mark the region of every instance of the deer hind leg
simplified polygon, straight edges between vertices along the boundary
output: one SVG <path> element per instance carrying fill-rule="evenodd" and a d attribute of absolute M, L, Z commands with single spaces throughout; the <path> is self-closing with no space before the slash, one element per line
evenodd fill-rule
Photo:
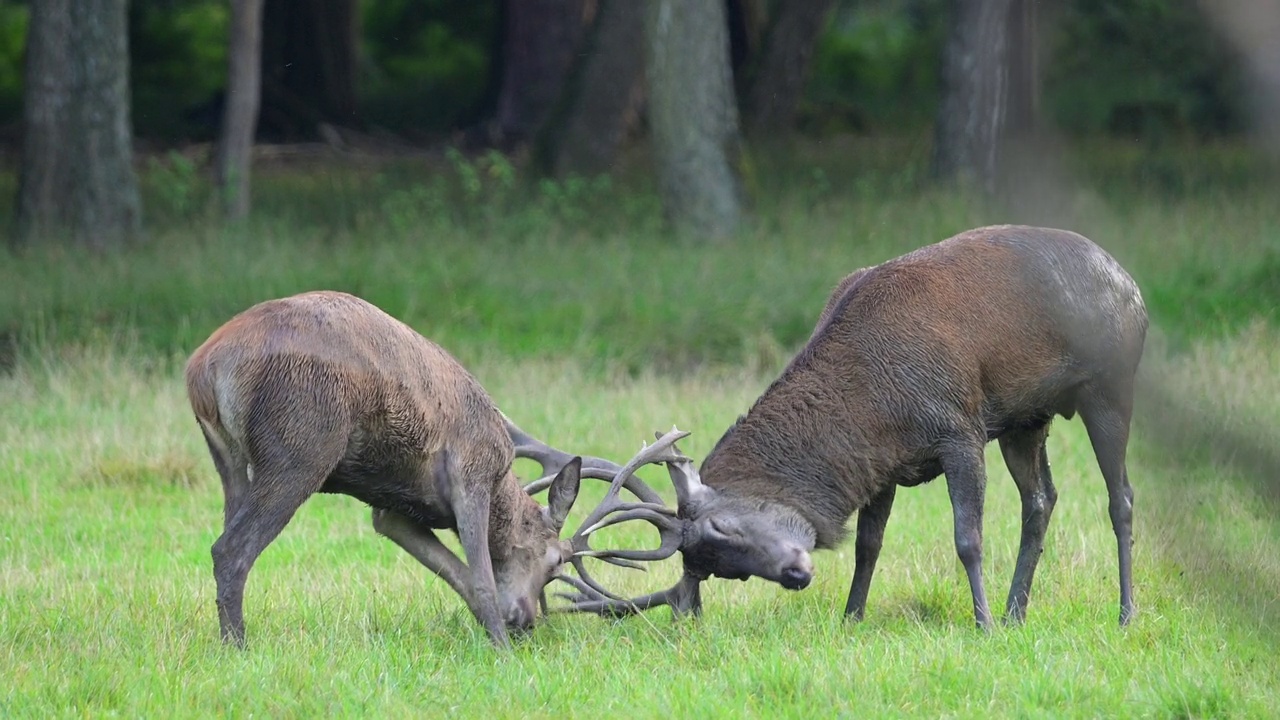
<path fill-rule="evenodd" d="M 1048 423 L 1034 428 L 1012 432 L 1000 438 L 999 443 L 1007 467 L 1020 493 L 1022 505 L 1022 531 L 1019 551 L 1005 611 L 1005 621 L 1010 624 L 1024 621 L 1034 576 L 1043 548 L 1044 538 L 1058 496 L 1052 480 L 1045 447 L 1049 427 Z"/>
<path fill-rule="evenodd" d="M 372 515 L 375 530 L 395 543 L 443 580 L 461 596 L 473 615 L 480 616 L 472 591 L 470 572 L 467 566 L 446 546 L 441 542 L 432 529 L 394 511 L 374 508 Z"/>
<path fill-rule="evenodd" d="M 201 423 L 201 429 L 216 470 L 220 477 L 224 495 L 224 531 L 238 510 L 249 485 L 248 464 L 246 460 L 222 441 L 215 433 Z"/>
<path fill-rule="evenodd" d="M 854 574 L 844 614 L 856 620 L 862 620 L 872 577 L 882 545 L 884 532 L 889 518 L 896 493 L 896 485 L 890 485 L 872 498 L 871 502 L 858 513 Z"/>
<path fill-rule="evenodd" d="M 983 516 L 986 479 L 982 443 L 962 443 L 949 449 L 941 458 L 953 512 L 955 544 L 958 556 L 964 568 L 970 584 L 976 624 L 980 629 L 990 629 L 992 621 L 982 577 Z"/>
<path fill-rule="evenodd" d="M 306 499 L 320 488 L 339 463 L 345 450 L 345 443 L 337 439 L 346 436 L 340 428 L 331 428 L 331 433 L 321 438 L 311 434 L 303 448 L 273 447 L 253 468 L 253 477 L 239 501 L 239 506 L 212 547 L 213 568 L 217 587 L 217 602 L 222 639 L 226 643 L 243 646 L 246 638 L 242 611 L 243 593 L 247 576 L 260 554 L 280 533 Z"/>
<path fill-rule="evenodd" d="M 1131 620 L 1136 611 L 1132 595 L 1132 513 L 1133 493 L 1127 476 L 1126 457 L 1132 407 L 1132 389 L 1095 391 L 1081 404 L 1080 412 L 1108 490 L 1110 519 L 1117 539 L 1120 594 L 1119 624 L 1123 626 Z"/>

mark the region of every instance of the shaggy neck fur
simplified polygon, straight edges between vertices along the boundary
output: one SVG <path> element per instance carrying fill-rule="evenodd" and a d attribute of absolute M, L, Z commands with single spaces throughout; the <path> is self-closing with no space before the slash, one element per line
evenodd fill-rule
<path fill-rule="evenodd" d="M 846 523 L 855 511 L 866 505 L 885 483 L 882 459 L 877 459 L 856 418 L 851 418 L 844 397 L 856 397 L 856 375 L 845 375 L 836 381 L 820 371 L 821 359 L 807 348 L 718 442 L 701 467 L 701 481 L 720 492 L 789 506 L 814 526 L 818 548 L 832 548 L 844 538 Z"/>

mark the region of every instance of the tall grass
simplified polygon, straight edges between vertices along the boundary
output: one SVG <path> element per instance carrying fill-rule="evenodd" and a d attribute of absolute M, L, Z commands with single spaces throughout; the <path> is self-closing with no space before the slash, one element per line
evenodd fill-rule
<path fill-rule="evenodd" d="M 185 353 L 231 315 L 260 300 L 322 287 L 361 294 L 467 358 L 489 351 L 513 357 L 577 356 L 596 363 L 680 369 L 706 361 L 734 363 L 792 348 L 804 339 L 827 292 L 845 273 L 980 224 L 1022 216 L 1015 208 L 979 204 L 922 183 L 920 150 L 911 144 L 868 152 L 864 165 L 846 160 L 875 144 L 805 150 L 799 162 L 765 164 L 754 171 L 758 203 L 750 231 L 728 246 L 667 237 L 650 190 L 642 180 L 531 182 L 498 156 L 373 163 L 338 162 L 263 170 L 257 185 L 258 215 L 245 227 L 225 227 L 208 221 L 208 201 L 200 177 L 176 161 L 156 165 L 147 176 L 154 214 L 161 216 L 146 247 L 123 255 L 89 256 L 59 246 L 0 256 L 0 330 L 28 348 L 123 337 L 153 351 Z M 1195 189 L 1205 183 L 1195 165 L 1104 148 L 1079 161 L 1081 177 L 1102 179 L 1071 190 L 1072 223 L 1114 253 L 1142 285 L 1155 318 L 1173 335 L 1231 331 L 1257 316 L 1280 319 L 1280 180 L 1242 159 L 1232 147 L 1201 151 L 1225 178 L 1223 191 L 1167 193 L 1142 181 L 1142 168 L 1162 167 Z M 1122 193 L 1113 177 L 1131 177 Z"/>

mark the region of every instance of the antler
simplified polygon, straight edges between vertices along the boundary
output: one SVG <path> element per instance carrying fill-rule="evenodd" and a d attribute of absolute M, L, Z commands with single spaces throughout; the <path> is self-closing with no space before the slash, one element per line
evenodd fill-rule
<path fill-rule="evenodd" d="M 561 612 L 588 612 L 603 616 L 621 617 L 668 604 L 678 616 L 690 612 L 699 613 L 701 605 L 699 588 L 702 578 L 690 573 L 687 568 L 684 575 L 674 586 L 666 590 L 630 599 L 626 599 L 609 592 L 587 577 L 577 578 L 563 574 L 556 577 L 578 590 L 577 594 L 557 593 L 572 603 Z M 612 558 L 656 560 L 670 556 L 680 549 L 686 520 L 665 516 L 661 521 L 669 527 L 662 533 L 663 543 L 657 550 L 636 552 L 620 551 L 593 554 L 605 560 L 614 563 Z M 701 489 L 701 481 L 691 459 L 682 455 L 672 443 L 672 457 L 664 459 L 679 501 L 679 506 L 684 506 Z M 598 526 L 629 519 L 619 503 L 619 515 Z M 660 438 L 659 444 L 669 437 L 671 433 Z M 583 573 L 579 563 L 575 563 L 580 575 Z"/>
<path fill-rule="evenodd" d="M 618 566 L 644 570 L 636 561 L 649 561 L 665 559 L 679 550 L 683 533 L 683 523 L 674 517 L 676 510 L 662 503 L 660 498 L 653 494 L 657 501 L 623 502 L 620 498 L 620 491 L 624 488 L 631 489 L 634 482 L 648 489 L 634 477 L 635 472 L 646 464 L 669 463 L 688 460 L 675 447 L 675 443 L 690 433 L 674 428 L 661 436 L 651 445 L 645 445 L 614 477 L 609 489 L 599 505 L 590 513 L 570 539 L 573 554 L 570 561 L 579 574 L 578 580 L 598 596 L 623 601 L 621 597 L 612 593 L 599 584 L 586 569 L 583 558 L 593 557 Z M 595 550 L 590 545 L 590 535 L 599 530 L 621 522 L 637 519 L 647 521 L 658 529 L 661 540 L 660 547 L 649 550 Z"/>
<path fill-rule="evenodd" d="M 526 433 L 504 415 L 504 419 L 508 433 L 515 447 L 516 457 L 532 459 L 542 467 L 542 477 L 525 485 L 524 489 L 527 494 L 532 495 L 548 488 L 556 475 L 570 460 L 577 456 L 552 447 Z M 582 455 L 581 477 L 612 481 L 622 472 L 624 468 L 606 459 Z M 624 487 L 644 502 L 661 505 L 663 501 L 660 495 L 638 478 L 628 477 Z"/>
<path fill-rule="evenodd" d="M 624 467 L 598 457 L 582 456 L 581 476 L 610 481 L 611 485 L 602 501 L 588 516 L 570 538 L 572 553 L 570 561 L 579 576 L 560 574 L 557 578 L 577 588 L 582 594 L 568 597 L 575 603 L 571 610 L 607 614 L 623 614 L 630 609 L 675 603 L 676 596 L 696 598 L 697 581 L 687 590 L 685 581 L 665 592 L 630 600 L 612 593 L 597 582 L 585 568 L 584 558 L 595 558 L 617 566 L 645 570 L 635 561 L 657 561 L 672 556 L 680 549 L 684 522 L 675 518 L 676 510 L 666 505 L 661 496 L 635 475 L 639 468 L 648 464 L 666 463 L 679 497 L 687 494 L 688 476 L 696 477 L 691 460 L 675 448 L 675 443 L 690 434 L 674 427 L 666 434 L 655 433 L 656 441 L 651 445 L 646 444 Z M 542 467 L 543 477 L 524 485 L 525 492 L 531 495 L 548 488 L 556 473 L 575 456 L 547 445 L 522 430 L 504 415 L 504 420 L 518 457 L 532 459 Z M 590 547 L 590 535 L 606 527 L 630 520 L 644 520 L 658 528 L 661 541 L 659 547 L 651 550 L 598 550 Z M 640 502 L 625 502 L 619 497 L 623 488 L 636 496 Z"/>
<path fill-rule="evenodd" d="M 701 578 L 686 572 L 676 584 L 666 590 L 631 599 L 623 599 L 608 597 L 599 593 L 592 587 L 575 577 L 562 574 L 555 578 L 574 586 L 579 592 L 578 596 L 559 592 L 560 596 L 574 603 L 568 608 L 557 610 L 561 612 L 587 612 L 599 615 L 618 618 L 642 612 L 657 607 L 669 605 L 677 616 L 692 612 L 695 616 L 701 613 L 700 584 Z"/>

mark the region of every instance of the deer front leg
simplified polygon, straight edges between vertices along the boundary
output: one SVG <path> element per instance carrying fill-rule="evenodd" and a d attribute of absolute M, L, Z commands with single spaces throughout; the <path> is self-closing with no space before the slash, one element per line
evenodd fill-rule
<path fill-rule="evenodd" d="M 855 570 L 844 614 L 854 620 L 862 620 L 872 577 L 882 545 L 885 528 L 887 524 L 896 494 L 896 485 L 890 485 L 875 496 L 868 505 L 860 510 L 858 516 L 855 552 Z"/>
<path fill-rule="evenodd" d="M 432 530 L 396 512 L 375 508 L 372 513 L 375 530 L 395 543 L 442 579 L 460 595 L 473 615 L 479 617 L 479 610 L 470 583 L 469 569 L 449 548 L 442 543 Z"/>
<path fill-rule="evenodd" d="M 982 545 L 983 509 L 985 497 L 985 470 L 981 445 L 955 449 L 942 458 L 942 462 L 953 511 L 955 544 L 958 556 L 965 569 L 971 589 L 976 624 L 980 629 L 988 630 L 993 626 L 982 577 Z"/>

